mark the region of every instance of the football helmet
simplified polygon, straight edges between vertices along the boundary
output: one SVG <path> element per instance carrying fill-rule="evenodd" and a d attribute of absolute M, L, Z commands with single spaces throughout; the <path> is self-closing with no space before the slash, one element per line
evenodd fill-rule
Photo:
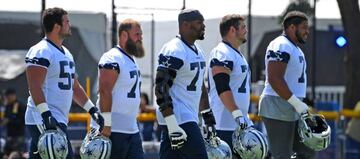
<path fill-rule="evenodd" d="M 96 129 L 92 128 L 90 132 L 86 135 L 85 139 L 84 139 L 80 148 L 80 157 L 83 159 L 110 159 L 111 149 L 112 144 L 109 138 L 102 136 L 98 130 L 99 129 Z"/>
<path fill-rule="evenodd" d="M 234 132 L 232 138 L 233 149 L 235 153 L 239 155 L 243 159 L 264 159 L 266 156 L 268 152 L 268 144 L 267 140 L 261 132 L 257 130 L 252 127 L 249 127 L 244 130 L 239 129 L 238 127 Z"/>
<path fill-rule="evenodd" d="M 64 159 L 67 157 L 68 151 L 68 146 L 66 134 L 60 130 L 45 130 L 45 132 L 40 135 L 38 142 L 38 151 L 42 159 Z"/>
<path fill-rule="evenodd" d="M 219 138 L 218 137 L 214 137 L 210 139 L 205 139 L 205 141 L 204 141 L 207 153 L 209 159 L 232 159 L 232 153 L 231 149 L 228 144 Z"/>
<path fill-rule="evenodd" d="M 315 151 L 320 151 L 325 149 L 329 146 L 330 142 L 331 134 L 331 129 L 330 127 L 325 120 L 325 119 L 322 115 L 316 114 L 310 114 L 308 115 L 299 119 L 298 124 L 298 133 L 300 137 L 300 141 L 302 142 L 308 147 Z"/>

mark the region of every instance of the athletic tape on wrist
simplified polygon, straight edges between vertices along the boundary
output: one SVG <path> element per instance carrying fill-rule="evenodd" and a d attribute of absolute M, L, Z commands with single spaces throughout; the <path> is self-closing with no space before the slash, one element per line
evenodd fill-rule
<path fill-rule="evenodd" d="M 174 114 L 171 115 L 164 118 L 166 122 L 169 132 L 173 132 L 177 130 L 177 127 L 179 127 L 175 116 Z"/>
<path fill-rule="evenodd" d="M 103 112 L 101 113 L 104 119 L 104 125 L 107 126 L 111 126 L 112 123 L 111 112 Z"/>
<path fill-rule="evenodd" d="M 40 112 L 41 113 L 48 111 L 49 111 L 49 109 L 47 103 L 41 103 L 37 105 L 37 108 Z"/>
<path fill-rule="evenodd" d="M 88 113 L 89 111 L 93 106 L 94 108 L 94 105 L 90 99 L 83 105 L 83 109 L 85 109 Z"/>
<path fill-rule="evenodd" d="M 232 110 L 232 115 L 235 120 L 237 117 L 242 117 L 243 116 L 242 112 L 238 109 L 233 111 Z"/>
<path fill-rule="evenodd" d="M 287 101 L 295 108 L 298 113 L 302 113 L 300 112 L 302 111 L 307 108 L 304 107 L 306 106 L 306 107 L 308 106 L 304 103 L 298 98 L 294 95 L 292 95 Z"/>

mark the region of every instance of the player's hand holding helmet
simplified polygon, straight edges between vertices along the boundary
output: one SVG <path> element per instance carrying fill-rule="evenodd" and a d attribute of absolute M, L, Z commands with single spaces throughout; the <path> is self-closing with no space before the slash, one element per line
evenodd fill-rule
<path fill-rule="evenodd" d="M 112 143 L 111 143 L 110 139 L 102 135 L 101 135 L 99 130 L 95 128 L 91 128 L 90 132 L 88 132 L 85 138 L 82 143 L 81 147 L 80 148 L 80 155 L 81 159 L 108 159 L 110 158 L 111 150 Z"/>
<path fill-rule="evenodd" d="M 295 108 L 296 112 L 300 114 L 301 115 L 307 114 L 309 110 L 309 109 L 308 105 L 303 102 L 298 98 L 294 95 L 292 95 L 287 101 Z"/>
<path fill-rule="evenodd" d="M 56 130 L 58 125 L 58 123 L 56 119 L 52 116 L 52 114 L 49 109 L 47 103 L 42 103 L 38 105 L 37 104 L 37 109 L 40 111 L 42 119 L 43 119 L 43 123 L 45 127 L 45 130 Z"/>
<path fill-rule="evenodd" d="M 167 123 L 168 132 L 171 144 L 171 148 L 174 150 L 179 149 L 184 145 L 187 139 L 187 135 L 186 133 L 178 124 L 174 114 L 171 115 L 166 117 L 165 116 L 166 125 Z"/>
<path fill-rule="evenodd" d="M 68 142 L 65 133 L 60 130 L 45 130 L 45 132 L 40 135 L 38 143 L 38 151 L 42 159 L 64 159 L 67 157 L 68 151 Z"/>
<path fill-rule="evenodd" d="M 325 149 L 330 145 L 331 130 L 330 126 L 327 123 L 322 115 L 316 114 L 312 114 L 308 113 L 307 115 L 302 115 L 299 121 L 298 126 L 298 131 L 301 141 L 302 142 L 308 147 L 314 150 L 315 151 L 320 151 Z"/>
<path fill-rule="evenodd" d="M 89 113 L 94 121 L 99 125 L 99 131 L 101 132 L 104 126 L 104 119 L 100 112 L 99 111 L 97 107 L 92 107 L 89 111 Z"/>
<path fill-rule="evenodd" d="M 205 129 L 206 139 L 210 139 L 216 137 L 216 131 L 215 126 L 216 122 L 212 111 L 210 108 L 202 111 L 201 112 L 202 116 L 205 123 Z"/>
<path fill-rule="evenodd" d="M 204 144 L 205 142 L 205 146 L 209 159 L 232 159 L 232 152 L 228 144 L 216 136 L 209 139 L 207 139 L 205 138 Z"/>
<path fill-rule="evenodd" d="M 268 144 L 266 139 L 264 135 L 260 132 L 252 127 L 247 127 L 244 131 L 239 128 L 235 130 L 232 137 L 233 149 L 235 153 L 239 155 L 243 159 L 264 159 L 268 152 Z"/>
<path fill-rule="evenodd" d="M 92 119 L 99 125 L 99 128 L 100 132 L 101 132 L 104 126 L 104 118 L 101 114 L 99 110 L 91 101 L 92 100 L 88 100 L 84 105 L 83 108 L 90 114 Z"/>
<path fill-rule="evenodd" d="M 236 111 L 235 109 L 232 113 L 232 115 L 235 120 L 235 121 L 240 129 L 243 130 L 248 126 L 245 118 L 242 113 L 238 108 Z"/>

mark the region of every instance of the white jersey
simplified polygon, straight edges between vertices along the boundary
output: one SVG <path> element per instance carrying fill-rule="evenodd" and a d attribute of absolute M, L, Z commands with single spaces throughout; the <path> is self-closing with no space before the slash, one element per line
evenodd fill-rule
<path fill-rule="evenodd" d="M 198 123 L 199 104 L 201 96 L 205 70 L 205 63 L 204 56 L 203 52 L 199 46 L 195 44 L 193 47 L 189 45 L 179 37 L 176 37 L 169 42 L 164 45 L 159 54 L 158 59 L 158 67 L 162 67 L 171 69 L 176 71 L 176 77 L 173 82 L 173 84 L 169 91 L 169 93 L 172 99 L 173 107 L 173 111 L 179 124 L 193 121 Z M 164 125 L 166 124 L 164 119 L 158 108 L 157 108 L 157 117 L 159 124 Z"/>
<path fill-rule="evenodd" d="M 107 52 L 103 54 L 100 60 L 98 65 L 99 69 L 112 69 L 116 70 L 119 74 L 113 89 L 112 94 L 112 107 L 111 111 L 112 119 L 112 127 L 111 125 L 112 132 L 115 132 L 131 134 L 137 133 L 139 131 L 136 118 L 139 111 L 140 103 L 141 100 L 140 95 L 140 90 L 141 80 L 140 71 L 136 62 L 133 57 L 128 54 L 126 54 L 124 50 L 118 46 L 111 49 Z"/>
<path fill-rule="evenodd" d="M 304 55 L 302 51 L 296 44 L 291 41 L 285 36 L 283 35 L 278 37 L 271 42 L 267 48 L 266 55 L 265 54 L 266 76 L 265 87 L 262 94 L 267 95 L 278 96 L 271 86 L 268 81 L 268 72 L 267 70 L 269 61 L 274 61 L 287 63 L 287 66 L 284 78 L 291 92 L 296 96 L 300 98 L 304 98 L 306 94 L 307 77 L 306 72 L 306 61 Z"/>
<path fill-rule="evenodd" d="M 75 65 L 73 57 L 69 51 L 63 46 L 60 48 L 58 47 L 48 39 L 43 39 L 38 43 L 30 48 L 26 56 L 25 62 L 27 67 L 31 66 L 35 66 L 42 67 L 47 69 L 47 73 L 44 82 L 42 86 L 42 90 L 44 94 L 46 102 L 52 114 L 57 121 L 66 124 L 68 123 L 68 116 L 70 109 L 72 101 L 73 95 L 73 88 L 75 72 Z M 28 125 L 42 124 L 42 118 L 40 113 L 36 107 L 32 98 L 30 94 L 28 99 L 26 112 L 25 117 L 25 123 Z"/>
<path fill-rule="evenodd" d="M 230 111 L 225 107 L 218 95 L 212 73 L 212 66 L 221 66 L 226 68 L 231 71 L 230 76 L 230 80 L 229 85 L 234 98 L 236 104 L 246 118 L 249 118 L 247 116 L 250 103 L 250 72 L 248 64 L 244 56 L 239 51 L 234 48 L 229 44 L 225 42 L 221 42 L 211 51 L 210 58 L 210 66 L 208 71 L 209 75 L 209 101 L 215 117 L 217 130 L 229 130 L 233 131 L 237 126 Z M 250 120 L 247 120 L 249 125 L 251 125 Z"/>

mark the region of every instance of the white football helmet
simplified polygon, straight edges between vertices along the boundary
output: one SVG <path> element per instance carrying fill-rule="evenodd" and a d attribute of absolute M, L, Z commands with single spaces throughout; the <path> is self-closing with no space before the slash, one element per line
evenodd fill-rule
<path fill-rule="evenodd" d="M 257 130 L 252 127 L 249 127 L 244 130 L 239 129 L 239 128 L 235 130 L 232 137 L 232 141 L 234 152 L 239 155 L 242 159 L 264 159 L 266 156 L 268 152 L 268 144 L 267 140 L 261 132 Z"/>
<path fill-rule="evenodd" d="M 232 159 L 232 153 L 231 149 L 228 144 L 219 138 L 218 137 L 214 137 L 210 139 L 205 139 L 205 141 L 204 141 L 207 153 L 209 159 Z"/>
<path fill-rule="evenodd" d="M 68 151 L 68 146 L 66 134 L 60 130 L 45 130 L 45 132 L 40 135 L 38 142 L 38 151 L 42 159 L 64 159 L 67 157 Z"/>
<path fill-rule="evenodd" d="M 84 139 L 80 148 L 80 155 L 82 159 L 110 159 L 111 149 L 112 144 L 109 138 L 102 136 L 97 129 L 93 129 L 93 127 L 90 132 L 86 135 L 85 139 Z"/>
<path fill-rule="evenodd" d="M 316 114 L 310 114 L 306 117 L 301 117 L 298 123 L 298 132 L 300 137 L 300 141 L 302 142 L 308 147 L 314 150 L 315 151 L 320 151 L 325 149 L 329 146 L 330 142 L 331 134 L 331 129 L 330 127 L 325 120 L 325 119 L 322 115 Z"/>

